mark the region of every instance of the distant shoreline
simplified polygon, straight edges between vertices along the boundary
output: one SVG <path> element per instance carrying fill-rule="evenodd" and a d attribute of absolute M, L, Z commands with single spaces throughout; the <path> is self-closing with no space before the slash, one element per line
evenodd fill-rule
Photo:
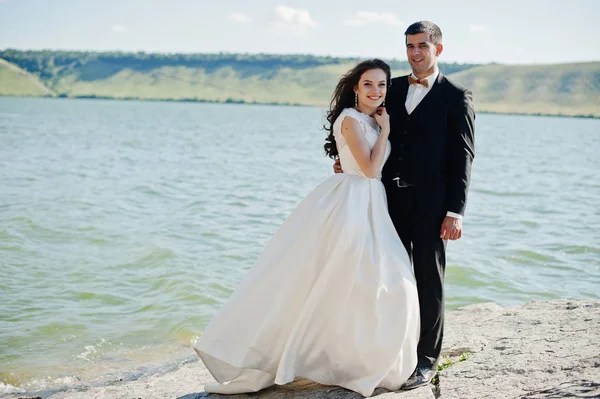
<path fill-rule="evenodd" d="M 49 99 L 98 100 L 129 101 L 156 102 L 169 102 L 192 103 L 223 104 L 263 105 L 272 106 L 314 107 L 321 108 L 327 108 L 323 105 L 282 102 L 268 102 L 237 100 L 232 99 L 222 100 L 210 100 L 190 98 L 175 99 L 165 98 L 154 98 L 124 97 L 117 97 L 90 95 L 78 96 L 67 96 L 63 95 L 55 96 L 15 96 L 0 94 L 0 97 L 9 98 L 45 98 Z M 501 112 L 486 110 L 476 110 L 476 114 L 489 114 L 504 115 L 527 116 L 560 117 L 568 118 L 589 119 L 600 119 L 600 116 L 579 114 L 572 115 L 545 113 L 537 113 Z"/>

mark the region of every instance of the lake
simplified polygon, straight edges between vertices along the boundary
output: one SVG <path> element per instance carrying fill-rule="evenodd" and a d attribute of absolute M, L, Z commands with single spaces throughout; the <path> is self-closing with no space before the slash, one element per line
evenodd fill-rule
<path fill-rule="evenodd" d="M 166 370 L 196 357 L 190 346 L 226 300 L 276 229 L 306 194 L 332 172 L 332 161 L 323 155 L 323 108 L 247 105 L 0 97 L 0 393 L 49 391 L 82 385 L 100 384 Z M 476 123 L 476 153 L 463 239 L 447 245 L 446 305 L 449 310 L 472 303 L 492 301 L 504 306 L 563 297 L 600 299 L 600 166 L 600 120 L 594 119 L 479 114 Z"/>

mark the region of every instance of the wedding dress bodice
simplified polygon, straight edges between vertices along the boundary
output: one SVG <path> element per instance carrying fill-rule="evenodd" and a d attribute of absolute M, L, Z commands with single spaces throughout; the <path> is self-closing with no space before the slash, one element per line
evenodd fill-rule
<path fill-rule="evenodd" d="M 353 108 L 345 108 L 334 123 L 333 129 L 333 133 L 338 151 L 341 165 L 344 173 L 357 175 L 366 177 L 350 150 L 344 137 L 341 131 L 343 121 L 345 117 L 351 117 L 358 121 L 363 130 L 364 136 L 372 151 L 379 135 L 380 129 L 374 117 L 372 117 Z M 381 179 L 381 171 L 391 152 L 391 146 L 388 141 L 386 148 L 384 159 L 380 168 L 378 178 Z"/>

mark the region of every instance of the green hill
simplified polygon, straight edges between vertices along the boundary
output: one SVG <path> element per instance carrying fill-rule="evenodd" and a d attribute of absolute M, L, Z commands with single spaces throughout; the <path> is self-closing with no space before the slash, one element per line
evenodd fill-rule
<path fill-rule="evenodd" d="M 15 64 L 37 76 L 60 96 L 73 97 L 101 97 L 120 98 L 250 102 L 265 103 L 284 103 L 314 105 L 323 105 L 327 104 L 338 78 L 356 63 L 357 59 L 291 55 L 194 54 L 97 53 L 87 52 L 5 50 L 0 52 L 0 57 Z M 408 63 L 391 61 L 392 66 L 400 73 L 408 70 Z"/>
<path fill-rule="evenodd" d="M 490 112 L 590 116 L 600 117 L 600 62 L 545 65 L 488 65 L 471 68 L 451 75 L 453 80 L 473 90 L 477 110 Z"/>
<path fill-rule="evenodd" d="M 0 95 L 17 96 L 51 96 L 55 94 L 48 88 L 36 77 L 16 66 L 0 58 Z"/>
<path fill-rule="evenodd" d="M 359 60 L 351 58 L 320 57 L 307 55 L 229 54 L 161 54 L 101 52 L 43 51 L 9 50 L 0 51 L 0 91 L 0 95 L 53 95 L 65 97 L 90 97 L 130 99 L 268 103 L 314 105 L 327 105 L 334 87 L 341 76 Z M 571 64 L 512 66 L 503 65 L 439 64 L 442 72 L 474 91 L 477 111 L 493 112 L 592 116 L 600 117 L 600 62 Z M 409 65 L 406 61 L 388 60 L 395 76 L 409 72 Z"/>
<path fill-rule="evenodd" d="M 179 66 L 164 66 L 146 71 L 124 68 L 104 78 L 95 80 L 79 79 L 74 75 L 68 75 L 57 80 L 54 87 L 58 92 L 74 97 L 93 96 L 124 98 L 157 99 L 212 101 L 222 102 L 227 101 L 264 103 L 325 104 L 341 74 L 353 64 L 349 64 L 323 65 L 294 70 L 288 67 L 278 68 L 272 71 L 262 71 L 250 74 L 232 66 L 225 66 L 212 70 Z"/>

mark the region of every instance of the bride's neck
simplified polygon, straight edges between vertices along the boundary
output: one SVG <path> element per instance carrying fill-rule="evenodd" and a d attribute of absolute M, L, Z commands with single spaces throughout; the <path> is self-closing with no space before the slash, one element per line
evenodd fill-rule
<path fill-rule="evenodd" d="M 354 108 L 358 111 L 367 115 L 372 116 L 373 116 L 377 109 L 376 107 L 367 107 L 363 105 L 358 105 Z"/>

